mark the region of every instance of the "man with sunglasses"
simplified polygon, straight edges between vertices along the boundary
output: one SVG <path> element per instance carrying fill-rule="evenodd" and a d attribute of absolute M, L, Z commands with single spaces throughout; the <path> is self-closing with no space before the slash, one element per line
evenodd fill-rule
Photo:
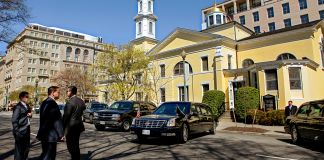
<path fill-rule="evenodd" d="M 24 91 L 19 94 L 19 98 L 20 102 L 15 106 L 13 110 L 12 121 L 13 129 L 13 133 L 15 140 L 15 146 L 14 159 L 17 160 L 25 160 L 29 157 L 28 156 L 30 145 L 30 119 L 32 116 L 31 111 L 27 103 L 29 98 L 29 93 Z"/>

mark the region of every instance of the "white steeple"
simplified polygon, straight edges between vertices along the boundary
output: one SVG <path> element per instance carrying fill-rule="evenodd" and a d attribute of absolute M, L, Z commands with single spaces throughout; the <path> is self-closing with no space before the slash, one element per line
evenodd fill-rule
<path fill-rule="evenodd" d="M 136 39 L 143 37 L 147 37 L 155 39 L 155 29 L 157 18 L 154 14 L 154 0 L 137 0 L 138 2 L 138 15 L 134 18 L 136 23 Z"/>

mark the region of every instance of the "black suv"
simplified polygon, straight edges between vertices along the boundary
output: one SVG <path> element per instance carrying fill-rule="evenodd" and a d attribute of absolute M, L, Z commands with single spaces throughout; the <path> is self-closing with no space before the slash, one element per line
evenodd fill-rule
<path fill-rule="evenodd" d="M 181 102 L 167 102 L 162 104 L 150 115 L 134 119 L 132 123 L 131 129 L 131 133 L 136 134 L 139 141 L 143 141 L 148 137 L 176 137 L 181 143 L 185 143 L 188 139 L 190 133 L 195 133 L 209 131 L 213 134 L 215 133 L 217 124 L 214 117 L 211 112 L 210 108 L 206 105 L 201 103 Z"/>
<path fill-rule="evenodd" d="M 156 108 L 156 107 L 153 103 L 149 102 L 133 101 L 118 101 L 114 103 L 106 110 L 99 111 L 94 114 L 94 124 L 97 130 L 102 130 L 106 128 L 104 127 L 109 127 L 120 128 L 125 131 L 128 131 L 130 127 L 132 121 L 134 117 L 139 116 L 151 114 Z"/>
<path fill-rule="evenodd" d="M 292 139 L 293 143 L 298 143 L 302 141 L 304 139 L 311 140 L 320 141 L 324 142 L 324 100 L 320 100 L 318 101 L 313 101 L 302 104 L 299 108 L 297 112 L 294 116 L 289 116 L 286 120 L 285 131 L 290 134 Z"/>
<path fill-rule="evenodd" d="M 86 109 L 83 114 L 83 121 L 85 122 L 87 120 L 91 123 L 93 123 L 94 114 L 95 112 L 100 110 L 104 110 L 108 108 L 108 105 L 103 103 L 95 102 L 90 102 L 92 103 L 88 103 L 86 106 Z"/>

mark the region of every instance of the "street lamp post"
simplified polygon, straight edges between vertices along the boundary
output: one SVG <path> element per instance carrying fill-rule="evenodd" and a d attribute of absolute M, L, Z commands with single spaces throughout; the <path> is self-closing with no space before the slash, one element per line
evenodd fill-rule
<path fill-rule="evenodd" d="M 35 86 L 35 108 L 37 106 L 38 100 L 38 87 L 39 79 L 36 79 Z"/>
<path fill-rule="evenodd" d="M 9 87 L 7 86 L 5 87 L 6 91 L 5 104 L 6 109 L 9 110 L 8 103 L 8 93 L 9 95 L 8 91 Z"/>
<path fill-rule="evenodd" d="M 187 77 L 186 72 L 186 60 L 185 62 L 186 56 L 186 52 L 183 50 L 181 54 L 183 61 L 182 60 L 183 64 L 183 71 L 184 85 L 184 101 L 188 101 L 187 88 L 187 80 L 186 75 Z"/>

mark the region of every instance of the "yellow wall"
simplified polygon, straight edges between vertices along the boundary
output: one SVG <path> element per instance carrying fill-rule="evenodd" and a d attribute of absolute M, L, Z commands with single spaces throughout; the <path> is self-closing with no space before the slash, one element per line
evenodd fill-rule
<path fill-rule="evenodd" d="M 223 29 L 218 30 L 214 30 L 208 31 L 209 33 L 221 35 L 229 38 L 235 40 L 239 40 L 250 36 L 251 34 L 245 31 L 238 27 L 233 25 L 233 26 L 228 27 Z"/>

